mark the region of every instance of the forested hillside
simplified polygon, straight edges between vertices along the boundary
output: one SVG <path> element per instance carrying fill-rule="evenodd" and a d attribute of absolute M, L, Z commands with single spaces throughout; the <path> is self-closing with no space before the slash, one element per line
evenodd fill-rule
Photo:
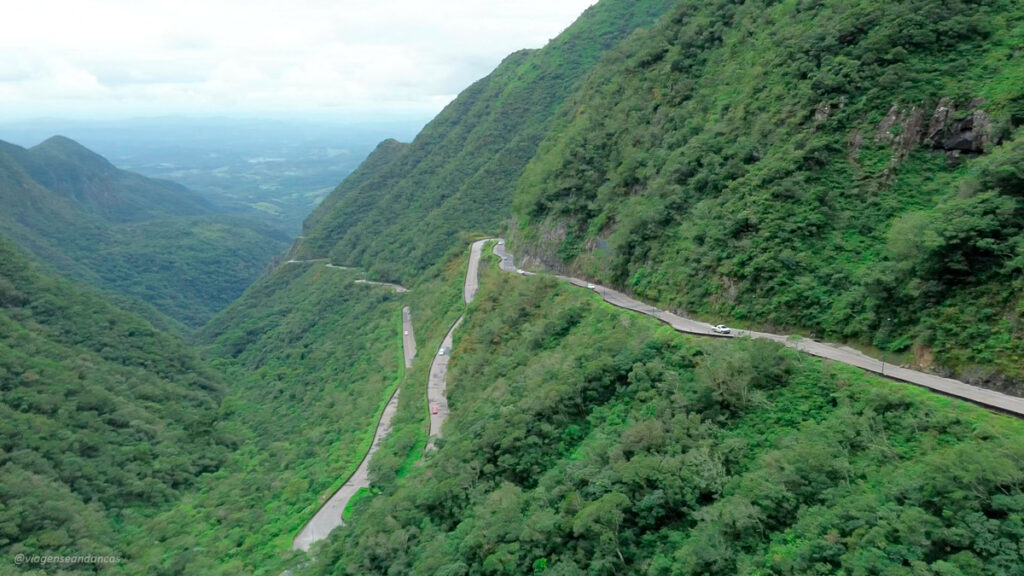
<path fill-rule="evenodd" d="M 0 230 L 54 272 L 149 303 L 159 311 L 186 325 L 199 326 L 237 297 L 262 273 L 270 259 L 285 248 L 287 240 L 281 233 L 244 219 L 217 214 L 211 205 L 183 187 L 117 169 L 104 159 L 67 138 L 55 137 L 29 149 L 0 142 L 0 202 L 6 208 L 0 215 Z"/>
<path fill-rule="evenodd" d="M 128 535 L 156 510 L 164 508 L 194 486 L 198 475 L 216 470 L 234 445 L 223 435 L 216 421 L 225 382 L 216 372 L 208 368 L 186 344 L 153 328 L 148 322 L 66 282 L 41 275 L 5 239 L 0 239 L 0 500 L 0 546 L 11 559 L 17 553 L 50 555 L 90 553 L 123 557 Z"/>
<path fill-rule="evenodd" d="M 86 150 L 59 137 L 30 150 L 0 144 L 0 230 L 18 245 L 0 239 L 0 548 L 4 554 L 112 554 L 124 559 L 117 566 L 76 566 L 69 572 L 135 575 L 673 575 L 1024 576 L 1024 425 L 1021 420 L 764 341 L 689 337 L 642 315 L 614 308 L 593 291 L 544 277 L 502 273 L 486 249 L 478 298 L 467 308 L 462 295 L 469 243 L 505 231 L 509 247 L 528 262 L 604 281 L 657 304 L 712 319 L 844 340 L 887 358 L 1018 392 L 1024 379 L 1024 213 L 1024 7 L 1010 0 L 849 0 L 602 0 L 542 50 L 517 52 L 452 102 L 411 144 L 387 140 L 310 217 L 292 252 L 274 233 L 211 213 L 184 189 L 120 173 Z M 348 507 L 345 524 L 308 554 L 291 550 L 293 537 L 363 459 L 387 399 L 398 389 L 400 400 L 392 431 L 370 463 L 371 487 Z M 450 417 L 429 451 L 427 382 L 443 336 L 461 314 L 446 380 Z M 88 288 L 53 279 L 53 271 L 143 300 L 197 329 L 191 346 Z M 402 308 L 410 307 L 419 353 L 408 370 L 402 360 Z M 367 277 L 400 281 L 408 291 L 354 282 Z"/>
<path fill-rule="evenodd" d="M 579 82 L 608 49 L 639 28 L 650 24 L 671 5 L 671 0 L 603 1 L 586 11 L 579 20 L 541 50 L 518 52 L 509 56 L 493 73 L 468 88 L 407 146 L 393 141 L 383 143 L 367 161 L 326 199 L 305 224 L 304 255 L 329 256 L 337 262 L 361 266 L 380 279 L 407 280 L 442 259 L 460 233 L 496 229 L 509 215 L 512 187 L 549 128 L 551 120 Z"/>
<path fill-rule="evenodd" d="M 440 135 L 473 141 L 442 121 L 456 111 L 464 118 L 516 61 L 516 56 L 454 103 L 423 135 L 411 145 L 388 142 L 307 221 L 305 254 L 365 265 L 382 276 L 407 279 L 459 241 L 458 230 L 496 231 L 512 214 L 509 245 L 533 263 L 604 281 L 659 305 L 714 319 L 847 341 L 893 360 L 1018 393 L 1024 380 L 1022 188 L 1024 8 L 1013 2 L 678 1 L 649 29 L 635 32 L 605 52 L 544 124 L 544 138 L 525 167 L 473 181 L 478 168 L 451 174 L 420 169 L 424 166 L 461 167 Z M 596 296 L 539 279 L 489 272 L 452 349 L 447 393 L 452 413 L 438 451 L 417 468 L 396 466 L 415 444 L 389 442 L 375 478 L 376 497 L 359 500 L 350 518 L 297 574 L 638 574 L 691 575 L 780 574 L 1023 574 L 1020 547 L 1024 432 L 1018 420 L 760 342 L 696 340 L 601 303 Z M 604 1 L 597 8 L 628 11 L 629 4 Z M 500 133 L 504 143 L 519 137 L 517 124 Z"/>
<path fill-rule="evenodd" d="M 1017 393 L 1024 391 L 1024 324 L 1021 317 L 1024 282 L 1024 55 L 1024 5 L 1009 1 L 850 1 L 682 2 L 650 32 L 634 36 L 593 72 L 555 123 L 515 190 L 518 246 L 549 266 L 565 268 L 629 289 L 650 302 L 740 324 L 802 330 L 819 337 L 846 339 L 901 354 L 900 361 Z"/>
<path fill-rule="evenodd" d="M 513 55 L 490 76 L 468 89 L 410 145 L 387 142 L 307 221 L 305 253 L 361 265 L 382 278 L 406 278 L 442 255 L 459 230 L 497 230 L 514 217 L 509 246 L 527 255 L 526 262 L 574 272 L 630 291 L 655 304 L 718 321 L 850 342 L 876 355 L 890 354 L 897 362 L 1017 393 L 1024 389 L 1024 324 L 1021 319 L 1024 267 L 1020 123 L 1024 122 L 1024 8 L 1008 0 L 933 2 L 716 2 L 677 2 L 651 30 L 623 33 L 655 14 L 655 7 L 603 1 L 543 51 Z M 578 50 L 597 36 L 625 41 L 600 52 Z M 571 60 L 577 73 L 552 73 Z"/>
<path fill-rule="evenodd" d="M 402 452 L 391 473 L 411 465 L 410 456 L 424 446 L 425 384 L 432 353 L 421 353 L 408 374 L 402 361 L 401 307 L 412 306 L 418 339 L 424 345 L 440 339 L 460 307 L 465 257 L 434 267 L 411 292 L 398 294 L 391 288 L 353 283 L 360 272 L 326 267 L 323 262 L 287 264 L 261 280 L 199 333 L 207 352 L 231 384 L 218 416 L 237 447 L 218 472 L 205 477 L 181 504 L 153 518 L 130 547 L 124 574 L 274 574 L 305 560 L 305 554 L 290 551 L 292 539 L 322 503 L 355 470 L 372 440 L 375 423 L 395 388 L 402 385 L 400 414 L 392 438 Z"/>
<path fill-rule="evenodd" d="M 548 279 L 520 277 L 499 272 L 491 261 L 454 349 L 448 395 L 452 413 L 440 450 L 401 481 L 379 483 L 385 493 L 359 503 L 348 525 L 336 530 L 304 574 L 371 574 L 473 575 L 477 574 L 648 575 L 968 574 L 1021 575 L 1021 549 L 1024 491 L 1024 426 L 1016 419 L 992 414 L 971 405 L 821 361 L 767 342 L 701 339 L 681 335 L 654 320 L 606 306 L 596 294 Z"/>
<path fill-rule="evenodd" d="M 200 196 L 173 182 L 149 179 L 137 174 L 117 169 L 104 158 L 68 138 L 55 136 L 29 149 L 6 143 L 0 143 L 0 149 L 15 159 L 30 177 L 41 186 L 74 203 L 80 210 L 114 222 L 132 222 L 170 216 L 207 214 L 211 211 L 211 205 Z"/>

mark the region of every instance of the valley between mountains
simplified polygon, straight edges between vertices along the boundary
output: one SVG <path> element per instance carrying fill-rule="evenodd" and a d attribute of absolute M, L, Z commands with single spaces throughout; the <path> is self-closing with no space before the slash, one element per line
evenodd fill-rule
<path fill-rule="evenodd" d="M 706 0 L 600 0 L 542 48 L 511 53 L 490 73 L 469 85 L 410 141 L 385 140 L 309 214 L 295 239 L 244 201 L 215 203 L 179 185 L 132 174 L 68 138 L 54 137 L 30 148 L 0 142 L 0 549 L 10 558 L 102 556 L 112 563 L 63 565 L 0 563 L 0 574 L 391 576 L 622 576 L 1024 576 L 1024 5 L 1010 0 Z M 287 225 L 313 196 L 291 199 Z"/>

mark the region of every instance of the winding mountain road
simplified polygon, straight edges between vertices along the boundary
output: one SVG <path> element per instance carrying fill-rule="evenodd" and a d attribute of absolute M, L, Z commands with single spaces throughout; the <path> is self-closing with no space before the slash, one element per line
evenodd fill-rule
<path fill-rule="evenodd" d="M 324 267 L 340 270 L 356 270 L 356 268 L 331 264 L 328 258 L 320 258 L 316 259 L 302 260 L 289 259 L 282 264 L 301 264 L 327 262 Z M 353 281 L 355 283 L 368 285 L 389 287 L 394 289 L 398 293 L 408 293 L 410 290 L 398 284 L 357 279 Z"/>
<path fill-rule="evenodd" d="M 453 333 L 460 325 L 464 319 L 464 315 L 458 318 L 445 336 L 439 349 L 432 362 L 428 379 L 427 393 L 430 410 L 430 422 L 428 450 L 435 448 L 435 439 L 442 437 L 442 427 L 449 414 L 449 409 L 446 396 L 446 380 L 447 370 L 450 359 L 450 353 L 453 346 Z M 479 264 L 481 257 L 483 244 L 494 239 L 483 239 L 472 244 L 464 287 L 464 302 L 469 305 L 475 298 L 479 285 Z"/>
<path fill-rule="evenodd" d="M 292 549 L 308 551 L 314 543 L 327 537 L 332 530 L 343 523 L 342 516 L 352 497 L 362 488 L 368 488 L 370 484 L 368 470 L 370 459 L 390 433 L 392 428 L 391 422 L 397 410 L 400 388 L 393 393 L 379 419 L 371 446 L 354 473 L 346 481 L 313 516 L 293 540 Z M 410 367 L 415 356 L 416 350 L 410 309 L 406 307 L 402 310 L 403 326 L 403 353 L 406 367 Z"/>
<path fill-rule="evenodd" d="M 884 363 L 849 347 L 806 339 L 756 331 L 734 330 L 734 336 L 771 340 L 809 354 L 843 363 L 882 375 L 890 379 L 909 383 L 1019 417 L 1024 417 L 1024 399 L 969 385 L 965 383 Z M 336 527 L 342 524 L 341 516 L 353 495 L 361 488 L 369 487 L 368 466 L 371 457 L 391 431 L 391 420 L 396 412 L 399 393 L 396 389 L 382 414 L 371 447 L 356 471 L 314 516 L 293 541 L 293 549 L 308 550 L 313 543 L 324 538 Z M 656 318 L 680 332 L 719 338 L 733 337 L 715 333 L 711 325 L 659 309 L 616 290 L 569 276 L 555 275 L 558 279 L 583 288 L 589 288 L 614 306 Z M 436 449 L 435 441 L 442 436 L 442 428 L 449 415 L 446 393 L 447 370 L 453 345 L 453 333 L 464 321 L 464 315 L 458 318 L 448 331 L 432 361 L 428 378 L 427 393 L 430 415 L 428 450 Z M 485 239 L 473 242 L 464 287 L 464 301 L 468 304 L 473 302 L 479 287 L 479 265 L 483 245 L 495 239 Z M 411 367 L 416 350 L 410 310 L 407 306 L 403 311 L 403 345 L 406 367 Z M 531 276 L 536 273 L 516 269 L 513 255 L 508 253 L 503 240 L 499 239 L 492 252 L 500 258 L 499 268 L 503 271 Z M 391 286 L 401 293 L 406 289 L 393 284 L 358 281 L 364 283 Z"/>
<path fill-rule="evenodd" d="M 354 283 L 378 286 L 390 287 L 394 289 L 397 293 L 406 293 L 410 290 L 398 284 L 391 283 L 371 281 L 363 279 L 355 280 Z"/>
<path fill-rule="evenodd" d="M 411 315 L 411 309 L 407 306 L 402 310 L 403 318 L 403 350 L 406 368 L 411 368 L 415 356 L 417 351 L 413 326 Z"/>
<path fill-rule="evenodd" d="M 1019 417 L 1024 417 L 1024 399 L 967 384 L 960 381 L 921 372 L 882 362 L 850 347 L 802 338 L 755 331 L 733 330 L 735 336 L 770 340 L 815 356 L 836 361 L 879 374 L 890 379 L 917 385 L 942 394 L 969 401 L 979 405 Z M 731 337 L 715 333 L 711 325 L 664 311 L 607 287 L 595 285 L 593 290 L 607 302 L 617 307 L 641 313 L 658 319 L 680 332 L 722 338 Z M 506 251 L 503 240 L 498 242 L 493 251 L 500 259 L 499 268 L 507 272 L 516 273 L 514 257 Z M 555 275 L 559 279 L 584 288 L 594 284 L 577 278 Z"/>

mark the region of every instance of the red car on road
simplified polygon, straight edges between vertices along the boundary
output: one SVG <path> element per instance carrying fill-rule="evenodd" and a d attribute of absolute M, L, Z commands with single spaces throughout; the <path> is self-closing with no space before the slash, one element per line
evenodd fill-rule
<path fill-rule="evenodd" d="M 433 405 L 432 408 L 432 414 L 436 414 L 435 415 L 439 413 L 439 409 L 437 405 Z"/>

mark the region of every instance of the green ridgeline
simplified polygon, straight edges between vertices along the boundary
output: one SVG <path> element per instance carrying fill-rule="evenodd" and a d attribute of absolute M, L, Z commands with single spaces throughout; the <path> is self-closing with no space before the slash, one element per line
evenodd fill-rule
<path fill-rule="evenodd" d="M 549 129 L 554 115 L 594 65 L 623 39 L 640 27 L 649 25 L 672 4 L 672 0 L 605 0 L 585 12 L 575 23 L 541 50 L 516 52 L 508 57 L 492 74 L 469 87 L 420 133 L 410 145 L 386 140 L 362 166 L 331 193 L 305 223 L 304 256 L 331 256 L 335 261 L 361 267 L 377 278 L 406 282 L 445 257 L 461 233 L 496 229 L 509 215 L 513 185 Z"/>
<path fill-rule="evenodd" d="M 67 138 L 55 137 L 28 150 L 0 141 L 0 231 L 54 272 L 69 279 L 80 280 L 152 306 L 129 305 L 157 323 L 170 325 L 161 314 L 195 329 L 239 296 L 265 270 L 268 262 L 287 247 L 287 239 L 278 232 L 243 217 L 217 213 L 214 208 L 197 195 L 176 184 L 147 178 L 115 168 L 108 161 Z"/>

